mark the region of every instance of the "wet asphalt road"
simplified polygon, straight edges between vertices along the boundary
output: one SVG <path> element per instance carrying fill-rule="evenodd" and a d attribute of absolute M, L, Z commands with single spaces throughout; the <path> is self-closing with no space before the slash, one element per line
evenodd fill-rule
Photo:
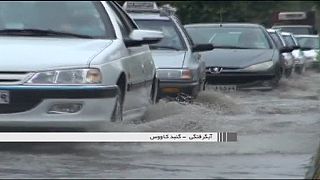
<path fill-rule="evenodd" d="M 303 178 L 309 167 L 311 159 L 319 144 L 320 111 L 320 73 L 307 72 L 304 76 L 295 75 L 288 80 L 281 81 L 279 88 L 272 91 L 262 91 L 239 92 L 224 94 L 209 89 L 200 95 L 194 104 L 184 106 L 174 102 L 166 102 L 162 101 L 158 104 L 149 108 L 143 119 L 109 126 L 107 131 L 123 131 L 192 132 L 196 131 L 219 132 L 225 131 L 238 133 L 238 142 L 228 143 L 95 143 L 40 143 L 36 144 L 20 143 L 0 143 L 0 178 Z"/>

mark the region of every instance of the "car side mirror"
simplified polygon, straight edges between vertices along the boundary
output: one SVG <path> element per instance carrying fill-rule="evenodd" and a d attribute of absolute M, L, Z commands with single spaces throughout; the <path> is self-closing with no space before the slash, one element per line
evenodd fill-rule
<path fill-rule="evenodd" d="M 163 36 L 164 37 L 162 32 L 158 31 L 146 30 L 142 30 L 138 29 L 140 30 L 134 30 L 130 33 L 129 37 L 124 40 L 124 42 L 127 47 L 138 46 L 146 44 L 153 44 L 157 43 L 162 40 Z"/>
<path fill-rule="evenodd" d="M 293 51 L 295 49 L 293 47 L 289 47 L 288 46 L 280 48 L 279 52 L 280 50 L 280 53 L 289 53 Z"/>
<path fill-rule="evenodd" d="M 195 44 L 192 48 L 192 52 L 197 52 L 210 51 L 214 49 L 214 46 L 211 44 Z"/>

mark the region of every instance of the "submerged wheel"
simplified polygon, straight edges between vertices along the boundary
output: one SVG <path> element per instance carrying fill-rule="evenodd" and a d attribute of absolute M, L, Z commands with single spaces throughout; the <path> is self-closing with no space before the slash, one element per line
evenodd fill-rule
<path fill-rule="evenodd" d="M 196 98 L 201 91 L 204 87 L 203 86 L 203 82 L 202 84 L 201 80 L 199 80 L 198 85 L 194 87 L 191 89 L 189 94 L 194 98 Z"/>
<path fill-rule="evenodd" d="M 118 95 L 116 97 L 115 107 L 114 108 L 111 119 L 112 122 L 122 122 L 123 118 L 123 95 L 122 90 L 120 90 Z"/>
<path fill-rule="evenodd" d="M 306 69 L 306 67 L 304 63 L 302 66 L 296 67 L 295 71 L 296 73 L 301 75 L 301 74 L 305 73 Z"/>
<path fill-rule="evenodd" d="M 285 77 L 288 78 L 291 76 L 293 70 L 292 69 L 291 67 L 290 69 L 286 69 L 285 72 Z"/>
<path fill-rule="evenodd" d="M 271 80 L 271 84 L 272 88 L 274 88 L 278 87 L 280 81 L 282 77 L 283 71 L 282 67 L 281 69 L 280 67 L 276 72 L 275 77 Z"/>
<path fill-rule="evenodd" d="M 150 97 L 150 104 L 154 104 L 158 103 L 160 99 L 159 96 L 158 91 L 159 93 L 159 83 L 158 79 L 154 78 L 151 90 Z"/>

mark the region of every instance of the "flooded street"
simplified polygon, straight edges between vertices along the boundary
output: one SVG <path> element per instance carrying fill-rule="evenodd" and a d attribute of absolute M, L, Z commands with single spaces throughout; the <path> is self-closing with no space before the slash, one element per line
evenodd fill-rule
<path fill-rule="evenodd" d="M 317 149 L 319 143 L 320 113 L 320 74 L 308 72 L 303 76 L 295 75 L 288 80 L 282 80 L 279 87 L 272 91 L 261 91 L 239 92 L 224 94 L 215 92 L 208 87 L 206 91 L 199 95 L 194 104 L 182 105 L 175 102 L 166 102 L 162 101 L 158 104 L 149 108 L 143 119 L 109 126 L 107 131 L 180 132 L 238 132 L 238 142 L 222 143 L 64 143 L 44 144 L 12 143 L 0 144 L 0 178 L 127 178 L 262 178 L 304 178 L 310 165 L 311 159 Z"/>

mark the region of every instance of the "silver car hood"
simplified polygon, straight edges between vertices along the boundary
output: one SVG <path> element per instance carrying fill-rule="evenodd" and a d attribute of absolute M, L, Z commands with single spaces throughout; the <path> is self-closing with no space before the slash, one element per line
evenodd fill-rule
<path fill-rule="evenodd" d="M 1 53 L 0 62 L 1 64 L 0 71 L 26 71 L 24 72 L 49 70 L 62 68 L 66 68 L 89 67 L 90 61 L 104 49 L 112 43 L 112 40 L 99 40 L 87 39 L 65 38 L 49 38 L 27 37 L 0 37 L 0 44 Z"/>
<path fill-rule="evenodd" d="M 152 50 L 152 54 L 156 68 L 182 68 L 184 62 L 186 51 L 181 51 L 163 50 Z"/>
<path fill-rule="evenodd" d="M 249 66 L 271 60 L 275 51 L 272 49 L 214 49 L 214 50 L 201 53 L 206 62 L 206 66 L 216 66 L 223 67 L 244 68 Z"/>

